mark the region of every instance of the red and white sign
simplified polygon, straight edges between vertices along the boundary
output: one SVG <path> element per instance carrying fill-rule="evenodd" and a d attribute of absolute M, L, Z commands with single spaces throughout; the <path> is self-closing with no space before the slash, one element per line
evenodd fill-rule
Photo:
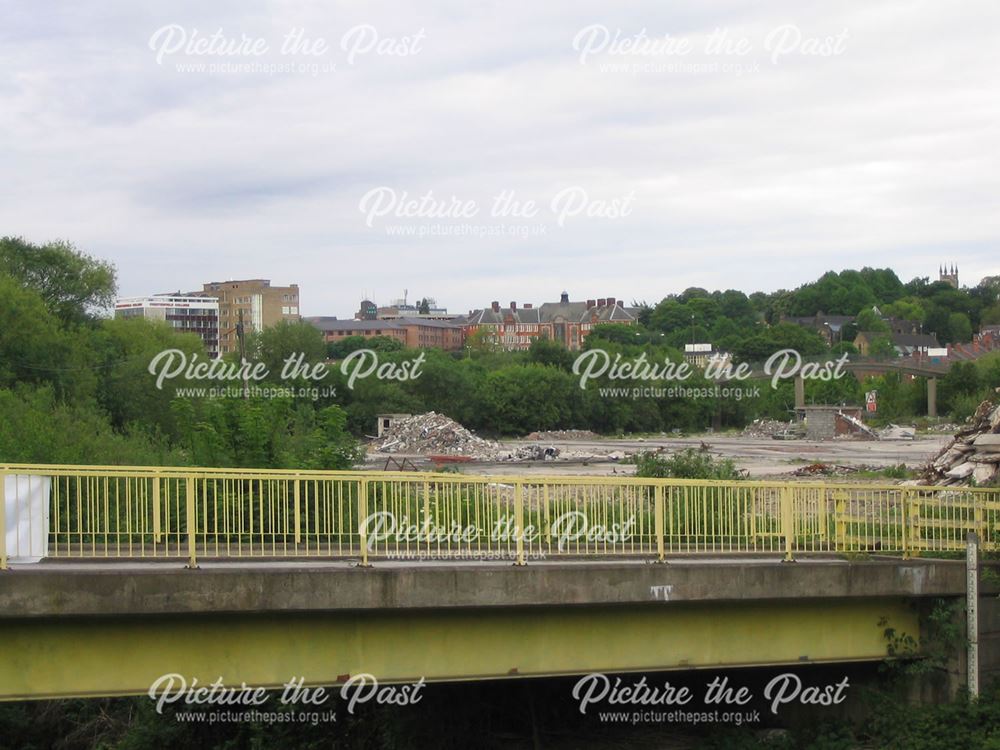
<path fill-rule="evenodd" d="M 866 392 L 866 407 L 868 412 L 873 413 L 877 411 L 877 391 L 872 391 Z"/>

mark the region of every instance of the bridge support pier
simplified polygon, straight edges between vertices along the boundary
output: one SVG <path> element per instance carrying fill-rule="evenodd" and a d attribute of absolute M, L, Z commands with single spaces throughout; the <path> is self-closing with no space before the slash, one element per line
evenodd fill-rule
<path fill-rule="evenodd" d="M 929 417 L 937 417 L 936 391 L 937 391 L 937 377 L 931 377 L 927 379 L 927 408 Z"/>
<path fill-rule="evenodd" d="M 801 376 L 797 376 L 794 381 L 794 400 L 795 408 L 799 409 L 805 406 L 804 380 Z"/>

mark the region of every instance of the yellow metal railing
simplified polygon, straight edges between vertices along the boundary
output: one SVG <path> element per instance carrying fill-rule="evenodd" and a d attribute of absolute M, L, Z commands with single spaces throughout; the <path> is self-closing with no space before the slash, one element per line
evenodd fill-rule
<path fill-rule="evenodd" d="M 472 476 L 463 474 L 34 465 L 0 465 L 0 540 L 0 569 L 11 559 L 64 558 L 103 559 L 185 559 L 193 568 L 200 559 L 327 558 L 419 560 L 506 559 L 518 563 L 563 557 L 638 556 L 663 560 L 668 555 L 691 553 L 718 555 L 772 553 L 791 561 L 797 554 L 868 552 L 905 555 L 962 549 L 968 531 L 978 531 L 986 550 L 995 550 L 1000 539 L 1000 490 L 801 482 L 717 481 L 599 477 Z"/>

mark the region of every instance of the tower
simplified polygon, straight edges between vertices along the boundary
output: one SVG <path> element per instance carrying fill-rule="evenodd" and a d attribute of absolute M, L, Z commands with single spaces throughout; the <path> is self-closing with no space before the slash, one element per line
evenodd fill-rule
<path fill-rule="evenodd" d="M 950 268 L 947 265 L 939 266 L 939 281 L 945 282 L 955 288 L 959 288 L 958 270 L 957 266 L 953 264 Z"/>

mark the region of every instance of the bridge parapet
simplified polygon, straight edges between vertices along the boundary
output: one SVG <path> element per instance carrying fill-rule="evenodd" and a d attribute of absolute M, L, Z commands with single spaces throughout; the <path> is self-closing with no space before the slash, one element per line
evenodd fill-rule
<path fill-rule="evenodd" d="M 978 531 L 985 550 L 996 550 L 1000 525 L 999 489 L 798 482 L 721 481 L 608 477 L 491 477 L 441 473 L 325 472 L 321 471 L 30 465 L 0 465 L 0 542 L 0 565 L 34 559 L 185 560 L 192 569 L 200 560 L 353 559 L 365 566 L 375 561 L 507 560 L 522 565 L 537 559 L 625 557 L 661 560 L 676 554 L 740 555 L 779 554 L 789 561 L 806 554 L 878 552 L 908 557 L 917 553 L 961 550 L 968 531 Z"/>

